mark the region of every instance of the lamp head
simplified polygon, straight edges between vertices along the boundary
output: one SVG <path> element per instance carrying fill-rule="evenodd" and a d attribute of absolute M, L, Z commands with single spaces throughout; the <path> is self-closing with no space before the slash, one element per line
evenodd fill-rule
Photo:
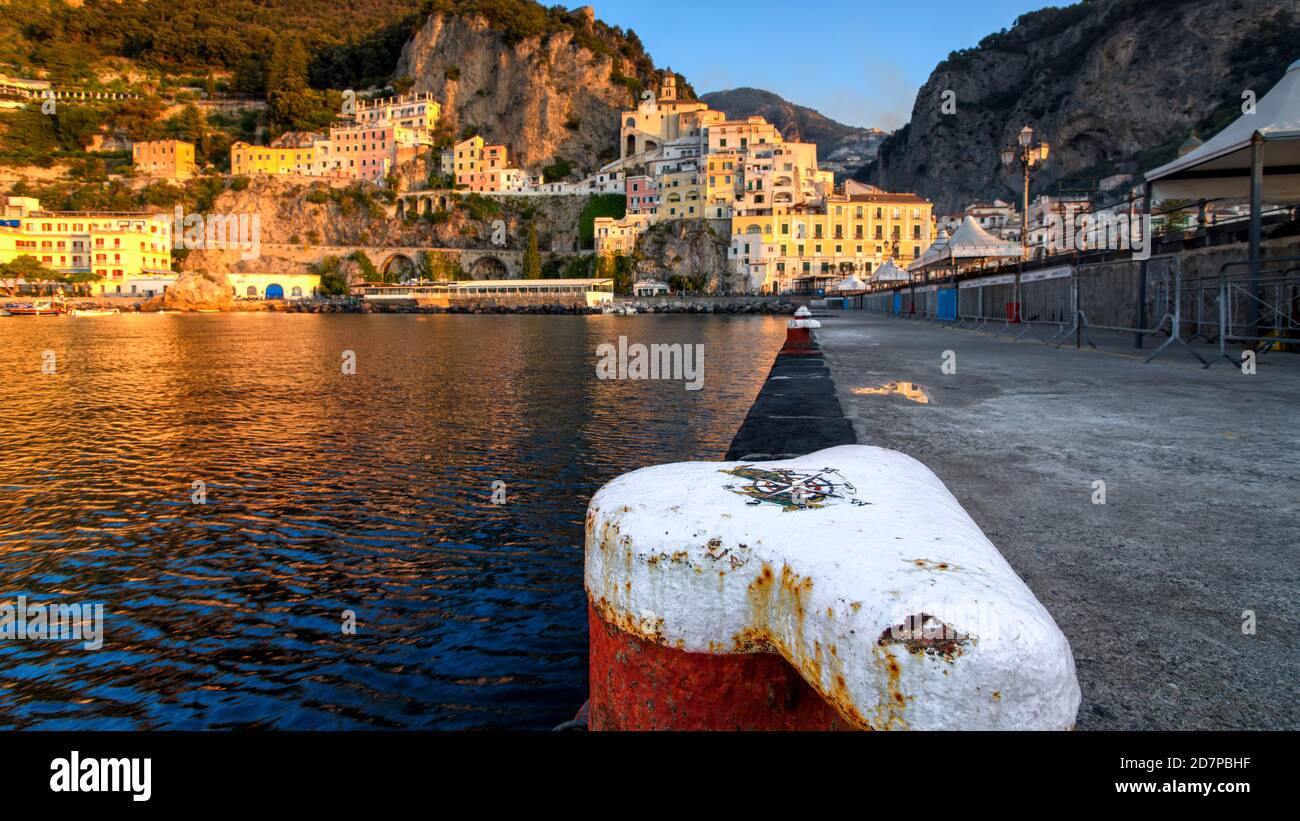
<path fill-rule="evenodd" d="M 1026 125 L 1019 133 L 1018 138 L 1019 144 L 1024 148 L 1028 148 L 1032 141 L 1033 135 L 1033 129 Z"/>

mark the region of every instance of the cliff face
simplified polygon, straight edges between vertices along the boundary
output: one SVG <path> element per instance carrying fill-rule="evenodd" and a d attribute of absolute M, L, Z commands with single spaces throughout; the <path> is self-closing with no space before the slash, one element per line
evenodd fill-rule
<path fill-rule="evenodd" d="M 579 243 L 579 218 L 588 198 L 583 196 L 556 196 L 490 199 L 484 197 L 451 199 L 448 208 L 429 218 L 418 216 L 399 218 L 382 190 L 366 184 L 305 183 L 272 176 L 256 176 L 244 190 L 227 189 L 215 200 L 209 214 L 260 216 L 259 257 L 243 260 L 237 250 L 196 250 L 189 252 L 181 265 L 184 271 L 293 273 L 305 271 L 305 266 L 277 255 L 276 246 L 332 246 L 458 248 L 490 248 L 498 219 L 505 225 L 504 249 L 521 250 L 526 246 L 529 223 L 536 222 L 541 250 L 572 251 Z"/>
<path fill-rule="evenodd" d="M 637 276 L 667 281 L 671 276 L 702 277 L 705 292 L 734 291 L 739 288 L 739 277 L 730 274 L 727 256 L 729 244 L 725 229 L 721 232 L 704 221 L 674 220 L 653 225 L 639 240 L 637 249 L 641 257 L 637 266 Z"/>
<path fill-rule="evenodd" d="M 885 139 L 886 133 L 880 129 L 852 127 L 834 120 L 813 109 L 792 103 L 771 92 L 759 89 L 746 87 L 737 89 L 703 94 L 700 99 L 735 120 L 751 116 L 761 116 L 774 125 L 787 141 L 810 142 L 817 144 L 819 159 L 825 161 L 836 170 L 852 171 L 874 158 L 879 144 Z"/>
<path fill-rule="evenodd" d="M 1086 0 L 1076 5 L 1025 14 L 1012 29 L 986 38 L 977 48 L 953 54 L 938 66 L 918 93 L 910 123 L 885 142 L 867 178 L 890 191 L 914 191 L 937 202 L 939 212 L 955 210 L 978 198 L 1006 197 L 1019 191 L 1018 176 L 1001 168 L 998 153 L 1026 123 L 1051 144 L 1052 155 L 1034 182 L 1034 191 L 1044 191 L 1066 177 L 1097 178 L 1146 170 L 1175 156 L 1177 147 L 1195 130 L 1205 140 L 1239 113 L 1244 89 L 1262 97 L 1294 58 L 1300 32 L 1286 2 L 1267 0 Z M 955 92 L 956 114 L 943 113 L 944 92 Z"/>
<path fill-rule="evenodd" d="M 619 112 L 632 107 L 637 83 L 650 81 L 650 77 L 637 77 L 637 67 L 616 53 L 598 54 L 577 44 L 573 31 L 560 31 L 511 43 L 482 17 L 432 14 L 403 48 L 395 75 L 412 78 L 414 91 L 431 92 L 443 103 L 444 116 L 459 138 L 465 126 L 476 126 L 487 141 L 507 145 L 511 163 L 535 171 L 558 157 L 572 163 L 580 174 L 618 157 Z"/>

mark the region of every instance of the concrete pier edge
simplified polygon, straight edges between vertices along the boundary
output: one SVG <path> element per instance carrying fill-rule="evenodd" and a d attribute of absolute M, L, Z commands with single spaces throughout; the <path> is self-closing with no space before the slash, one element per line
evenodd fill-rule
<path fill-rule="evenodd" d="M 767 461 L 788 459 L 834 446 L 859 443 L 851 422 L 845 416 L 835 388 L 833 376 L 818 343 L 814 341 L 814 352 L 806 355 L 778 354 L 764 384 L 736 434 L 725 456 L 724 461 Z"/>

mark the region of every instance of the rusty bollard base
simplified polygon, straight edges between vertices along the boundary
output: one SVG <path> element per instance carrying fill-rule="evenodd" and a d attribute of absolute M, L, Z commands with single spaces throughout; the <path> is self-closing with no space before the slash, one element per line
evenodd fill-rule
<path fill-rule="evenodd" d="M 1081 698 L 1069 645 L 1055 622 L 935 475 L 910 456 L 880 448 L 847 444 L 786 461 L 680 463 L 642 469 L 614 479 L 595 495 L 587 513 L 585 581 L 591 613 L 591 729 L 1071 729 Z"/>

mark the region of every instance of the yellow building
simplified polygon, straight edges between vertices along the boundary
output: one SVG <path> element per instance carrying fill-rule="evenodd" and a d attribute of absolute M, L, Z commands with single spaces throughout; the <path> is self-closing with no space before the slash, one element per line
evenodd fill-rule
<path fill-rule="evenodd" d="M 745 151 L 759 146 L 776 144 L 782 141 L 781 133 L 761 116 L 751 116 L 743 120 L 726 120 L 708 125 L 704 128 L 703 138 L 709 154 L 724 151 Z"/>
<path fill-rule="evenodd" d="M 66 274 L 89 273 L 95 276 L 91 291 L 100 294 L 130 294 L 129 281 L 140 277 L 171 276 L 172 220 L 167 213 L 105 212 L 54 212 L 41 210 L 38 199 L 25 197 L 6 197 L 0 227 L 0 263 L 7 263 L 21 255 L 30 255 L 47 267 Z"/>
<path fill-rule="evenodd" d="M 738 152 L 723 152 L 709 154 L 705 162 L 706 173 L 702 176 L 703 194 L 703 217 L 710 219 L 730 219 L 742 177 L 743 167 L 743 155 Z"/>
<path fill-rule="evenodd" d="M 482 137 L 474 136 L 455 145 L 453 151 L 455 183 L 458 188 L 465 188 L 473 192 L 497 192 L 524 188 L 525 176 L 521 170 L 508 165 L 508 151 L 505 145 L 487 145 Z"/>
<path fill-rule="evenodd" d="M 704 217 L 703 190 L 700 172 L 693 168 L 683 168 L 682 170 L 663 173 L 659 179 L 659 203 L 656 213 L 657 220 L 698 219 Z"/>
<path fill-rule="evenodd" d="M 177 140 L 138 141 L 132 145 L 133 166 L 139 174 L 171 180 L 181 180 L 191 178 L 196 173 L 195 149 L 192 143 Z"/>
<path fill-rule="evenodd" d="M 441 107 L 431 93 L 423 92 L 373 100 L 362 100 L 357 102 L 355 121 L 362 126 L 390 125 L 411 130 L 414 139 L 421 143 L 427 142 L 441 115 Z"/>
<path fill-rule="evenodd" d="M 317 166 L 315 146 L 257 146 L 242 141 L 238 141 L 231 145 L 231 174 L 236 175 L 267 174 L 306 174 Z"/>
<path fill-rule="evenodd" d="M 833 194 L 825 198 L 823 207 L 773 207 L 772 213 L 733 217 L 730 256 L 735 272 L 748 275 L 750 289 L 771 293 L 817 290 L 852 274 L 869 274 L 887 259 L 893 259 L 901 268 L 916 258 L 933 240 L 932 204 L 912 193 Z"/>
<path fill-rule="evenodd" d="M 744 155 L 744 187 L 735 205 L 735 213 L 742 215 L 762 215 L 771 213 L 775 207 L 791 208 L 821 199 L 833 192 L 833 172 L 821 172 L 818 168 L 816 144 L 811 143 L 781 142 L 752 147 Z M 828 177 L 830 184 L 819 184 Z"/>
<path fill-rule="evenodd" d="M 454 145 L 454 163 L 455 183 L 457 187 L 471 187 L 480 169 L 485 143 L 482 137 L 474 136 Z"/>
<path fill-rule="evenodd" d="M 651 216 L 647 214 L 628 214 L 624 218 L 616 220 L 608 217 L 598 217 L 594 220 L 595 250 L 600 255 L 611 256 L 617 254 L 628 256 L 635 252 L 637 240 L 651 225 Z"/>
<path fill-rule="evenodd" d="M 317 294 L 320 282 L 319 274 L 274 274 L 230 273 L 226 275 L 231 284 L 233 295 L 238 299 L 294 299 L 311 298 Z"/>

